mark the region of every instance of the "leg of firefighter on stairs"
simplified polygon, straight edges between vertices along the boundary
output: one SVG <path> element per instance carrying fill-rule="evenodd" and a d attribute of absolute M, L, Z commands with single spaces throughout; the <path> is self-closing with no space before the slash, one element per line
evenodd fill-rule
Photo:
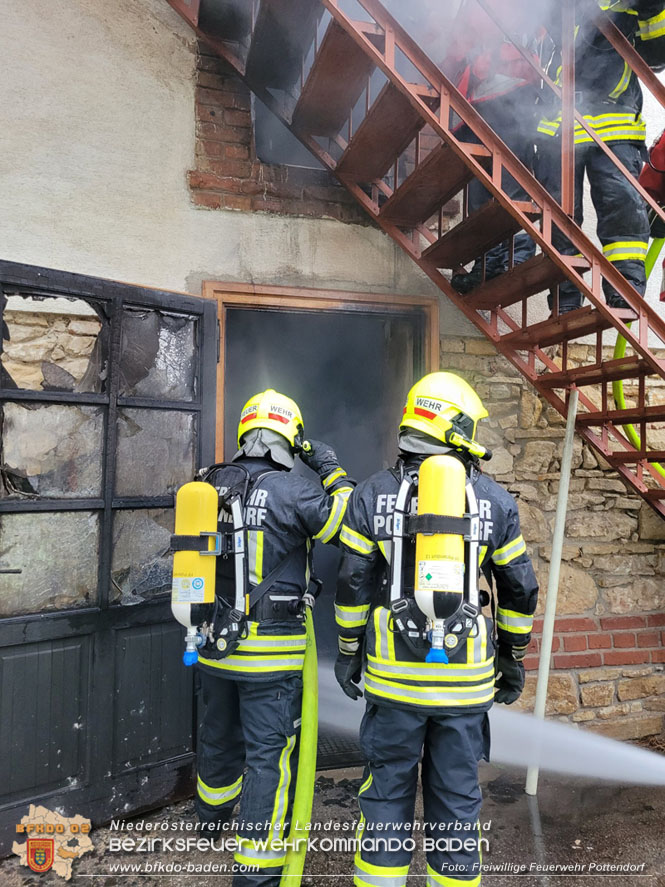
<path fill-rule="evenodd" d="M 544 719 L 545 715 L 558 590 L 568 499 L 576 418 L 579 394 L 578 388 L 572 388 L 569 395 L 567 421 L 561 465 L 559 486 L 546 599 L 536 691 L 534 714 L 537 718 Z M 526 793 L 533 796 L 537 794 L 539 767 L 532 764 L 527 770 Z"/>

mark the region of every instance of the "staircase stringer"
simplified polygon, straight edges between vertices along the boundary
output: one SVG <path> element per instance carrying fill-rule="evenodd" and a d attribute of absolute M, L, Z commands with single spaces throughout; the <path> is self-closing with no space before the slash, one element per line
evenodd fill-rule
<path fill-rule="evenodd" d="M 379 25 L 394 32 L 394 46 L 400 48 L 442 98 L 438 116 L 429 108 L 354 22 L 339 9 L 336 0 L 320 0 L 335 20 L 343 27 L 383 73 L 405 96 L 442 140 L 446 142 L 506 211 L 511 214 L 564 274 L 589 300 L 604 317 L 651 366 L 655 372 L 665 379 L 665 361 L 657 359 L 645 343 L 647 336 L 635 334 L 607 305 L 601 292 L 601 276 L 606 279 L 638 314 L 641 326 L 644 322 L 665 346 L 665 322 L 644 301 L 575 222 L 569 218 L 522 163 L 518 160 L 456 88 L 428 58 L 377 0 L 360 0 L 361 4 Z M 494 162 L 491 176 L 444 124 L 451 109 L 467 124 L 490 152 Z M 543 213 L 543 232 L 527 217 L 501 189 L 503 169 L 513 176 Z M 561 229 L 592 267 L 591 287 L 576 269 L 552 246 L 551 237 L 553 224 Z"/>
<path fill-rule="evenodd" d="M 529 348 L 527 360 L 501 342 L 497 324 L 498 314 L 492 310 L 489 321 L 453 289 L 448 280 L 432 263 L 422 259 L 421 251 L 412 238 L 395 225 L 380 217 L 378 206 L 356 183 L 337 173 L 335 160 L 313 137 L 293 127 L 281 104 L 269 91 L 258 84 L 247 82 L 243 63 L 223 42 L 208 35 L 183 16 L 201 39 L 228 63 L 257 95 L 335 176 L 354 196 L 380 228 L 398 244 L 433 282 L 525 378 L 551 406 L 562 415 L 566 415 L 566 396 L 559 397 L 551 387 L 543 386 L 535 365 L 537 360 L 549 373 L 561 370 L 542 348 Z M 520 223 L 568 278 L 572 279 L 616 329 L 629 340 L 654 371 L 665 378 L 665 362 L 659 361 L 646 345 L 645 330 L 651 326 L 650 320 L 660 321 L 649 307 L 639 306 L 640 332 L 636 337 L 596 295 L 584 280 L 552 246 L 526 215 L 516 208 L 493 179 L 500 178 L 504 166 L 519 181 L 516 168 L 542 191 L 541 186 L 510 152 L 470 106 L 466 109 L 467 118 L 477 117 L 478 129 L 486 129 L 494 148 L 488 148 L 495 160 L 494 176 L 490 176 L 448 131 L 417 94 L 395 71 L 385 67 L 383 57 L 366 38 L 362 48 L 373 55 L 376 64 L 418 109 L 424 118 L 465 163 L 495 197 Z M 650 490 L 642 480 L 644 465 L 638 461 L 635 473 L 625 465 L 617 464 L 613 466 L 626 482 L 660 514 L 665 518 L 665 499 L 660 498 L 661 491 Z M 609 433 L 627 450 L 633 449 L 625 438 L 608 422 L 601 438 L 587 427 L 578 427 L 578 432 L 602 458 L 607 458 L 606 438 Z M 599 285 L 601 266 L 608 264 L 610 273 L 616 270 L 578 228 L 578 242 L 585 242 L 592 258 L 592 276 Z M 562 212 L 543 190 L 543 211 L 550 229 L 553 218 L 561 218 Z M 343 25 L 357 39 L 363 40 L 362 28 L 355 30 L 353 21 Z M 520 328 L 511 317 L 500 309 L 503 321 L 513 330 Z M 591 412 L 596 408 L 580 390 L 580 403 Z M 427 59 L 435 81 L 445 79 Z M 333 0 L 321 0 L 335 18 Z M 374 5 L 374 0 L 362 0 L 365 6 Z M 563 215 L 563 221 L 569 225 L 574 223 Z M 168 0 L 177 10 L 177 0 Z M 620 283 L 627 283 L 617 271 Z M 456 98 L 466 105 L 462 96 Z M 427 231 L 420 226 L 422 236 Z"/>

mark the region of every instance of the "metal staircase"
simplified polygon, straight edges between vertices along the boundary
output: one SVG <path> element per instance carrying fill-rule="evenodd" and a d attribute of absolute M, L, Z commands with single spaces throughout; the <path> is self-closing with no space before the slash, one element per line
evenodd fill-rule
<path fill-rule="evenodd" d="M 665 406 L 647 406 L 647 378 L 665 375 L 665 322 L 644 302 L 601 252 L 510 151 L 378 0 L 246 0 L 247 20 L 239 22 L 232 0 L 168 0 L 208 44 L 233 66 L 248 85 L 355 197 L 360 204 L 554 408 L 564 415 L 570 386 L 581 389 L 577 430 L 657 512 L 665 517 L 665 479 L 652 463 L 665 460 L 665 452 L 648 449 L 665 421 Z M 521 265 L 510 261 L 507 273 L 483 283 L 465 297 L 458 295 L 443 272 L 457 269 L 522 229 L 532 236 L 541 252 Z M 556 308 L 556 288 L 566 278 L 572 280 L 588 300 L 588 307 L 560 316 Z M 615 410 L 609 386 L 618 379 L 638 380 L 633 406 Z M 465 188 L 475 176 L 493 196 L 480 210 L 468 213 Z M 634 353 L 621 359 L 609 359 L 603 333 L 614 330 L 626 338 Z M 593 362 L 582 365 L 568 353 L 571 341 L 594 335 Z M 533 296 L 551 289 L 555 292 L 554 316 L 540 322 Z M 457 195 L 462 195 L 461 221 L 445 231 L 442 207 Z M 517 180 L 530 200 L 513 202 L 501 188 L 504 169 Z M 579 256 L 562 256 L 552 245 L 553 224 L 560 228 L 575 246 Z M 609 309 L 602 294 L 602 280 L 608 280 L 632 309 Z M 564 77 L 564 120 L 572 147 L 573 89 Z M 479 143 L 462 142 L 450 128 L 453 117 L 467 125 Z M 628 423 L 635 425 L 642 439 L 638 451 L 621 428 Z"/>

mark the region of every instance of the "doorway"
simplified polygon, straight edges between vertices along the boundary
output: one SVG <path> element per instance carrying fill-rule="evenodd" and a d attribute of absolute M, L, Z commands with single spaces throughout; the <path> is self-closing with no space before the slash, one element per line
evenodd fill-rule
<path fill-rule="evenodd" d="M 207 283 L 203 294 L 217 300 L 221 333 L 217 407 L 217 459 L 230 458 L 236 451 L 237 422 L 243 405 L 256 392 L 272 387 L 296 400 L 304 417 L 305 435 L 332 444 L 345 470 L 358 481 L 395 462 L 398 424 L 407 391 L 420 375 L 438 366 L 438 303 L 436 299 L 274 288 L 244 288 L 237 285 Z M 330 670 L 338 649 L 333 607 L 339 550 L 331 546 L 315 546 L 314 570 L 324 584 L 314 614 L 321 671 Z M 319 743 L 319 765 L 326 767 L 350 763 L 358 751 L 344 738 L 322 730 Z M 307 476 L 312 473 L 297 459 L 295 470 Z"/>

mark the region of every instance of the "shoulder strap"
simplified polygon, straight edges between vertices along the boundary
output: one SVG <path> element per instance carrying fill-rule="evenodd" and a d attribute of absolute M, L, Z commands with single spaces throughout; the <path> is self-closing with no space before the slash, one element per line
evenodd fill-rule
<path fill-rule="evenodd" d="M 291 550 L 283 559 L 262 581 L 262 582 L 251 591 L 248 596 L 249 607 L 250 609 L 256 605 L 276 582 L 280 579 L 289 566 L 293 564 L 299 551 L 299 547 Z"/>

